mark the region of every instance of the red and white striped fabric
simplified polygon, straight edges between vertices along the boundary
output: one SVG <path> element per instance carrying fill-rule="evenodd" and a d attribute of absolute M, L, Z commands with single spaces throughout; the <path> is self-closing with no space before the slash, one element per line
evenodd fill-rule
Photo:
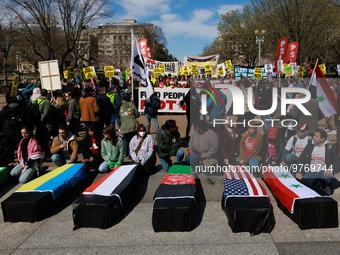
<path fill-rule="evenodd" d="M 238 180 L 243 180 L 248 190 L 249 196 L 268 196 L 267 192 L 251 173 L 248 172 L 245 166 L 235 165 L 234 166 L 230 165 L 226 167 L 229 170 L 225 172 L 225 179 Z"/>

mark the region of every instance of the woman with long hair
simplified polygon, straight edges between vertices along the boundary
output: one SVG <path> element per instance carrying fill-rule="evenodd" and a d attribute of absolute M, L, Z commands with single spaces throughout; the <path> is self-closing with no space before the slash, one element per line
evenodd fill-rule
<path fill-rule="evenodd" d="M 89 125 L 88 128 L 88 135 L 84 137 L 82 150 L 83 158 L 82 163 L 85 163 L 89 170 L 90 169 L 98 169 L 98 168 L 103 161 L 103 159 L 101 155 L 101 144 L 100 135 L 98 134 L 97 133 L 94 125 Z"/>
<path fill-rule="evenodd" d="M 44 158 L 43 152 L 41 147 L 37 140 L 33 136 L 33 131 L 25 126 L 21 128 L 21 133 L 22 137 L 23 137 L 19 143 L 17 151 L 18 159 L 19 163 L 12 163 L 8 166 L 14 166 L 11 172 L 10 171 L 11 176 L 19 176 L 19 183 L 25 183 L 30 181 L 37 172 L 39 168 L 40 159 Z"/>
<path fill-rule="evenodd" d="M 117 136 L 114 128 L 111 125 L 104 128 L 103 133 L 104 138 L 101 143 L 101 155 L 104 160 L 104 162 L 100 164 L 99 169 L 98 167 L 99 172 L 108 172 L 108 171 L 117 169 L 121 164 L 125 156 L 125 152 L 123 140 L 122 138 Z"/>
<path fill-rule="evenodd" d="M 154 148 L 154 141 L 153 137 L 146 132 L 146 128 L 143 124 L 139 124 L 137 128 L 137 130 L 136 134 L 132 139 L 130 142 L 130 153 L 131 157 L 134 162 L 139 162 L 148 174 L 154 174 L 157 170 L 155 166 L 156 162 L 156 154 Z"/>

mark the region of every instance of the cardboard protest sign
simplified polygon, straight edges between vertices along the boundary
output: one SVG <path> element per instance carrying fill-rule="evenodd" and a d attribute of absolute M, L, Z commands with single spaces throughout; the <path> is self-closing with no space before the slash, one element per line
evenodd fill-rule
<path fill-rule="evenodd" d="M 63 71 L 63 73 L 64 79 L 68 79 L 68 71 Z"/>
<path fill-rule="evenodd" d="M 283 65 L 283 60 L 278 60 L 277 63 L 277 73 L 281 74 L 282 73 L 284 72 Z"/>
<path fill-rule="evenodd" d="M 41 82 L 41 88 L 43 88 L 49 90 L 54 90 L 61 89 L 61 86 L 59 68 L 58 61 L 56 60 L 52 60 L 48 61 L 38 62 Z"/>
<path fill-rule="evenodd" d="M 159 68 L 161 73 L 165 73 L 165 64 L 159 64 L 158 68 Z"/>
<path fill-rule="evenodd" d="M 68 77 L 67 79 L 71 80 L 75 80 L 75 68 L 74 66 L 70 66 L 68 67 L 67 68 L 67 77 Z"/>
<path fill-rule="evenodd" d="M 262 72 L 263 72 L 262 68 L 255 67 L 254 74 L 254 78 L 256 79 L 260 79 L 258 80 L 262 79 Z"/>
<path fill-rule="evenodd" d="M 205 74 L 208 75 L 212 75 L 212 66 L 210 65 L 205 65 Z"/>
<path fill-rule="evenodd" d="M 228 61 L 225 61 L 226 66 L 228 70 L 232 70 L 233 68 L 233 66 L 231 60 L 226 60 Z"/>
<path fill-rule="evenodd" d="M 87 80 L 90 79 L 95 78 L 95 74 L 93 68 L 91 67 L 87 67 L 83 68 L 83 69 L 85 76 L 85 77 Z"/>
<path fill-rule="evenodd" d="M 273 69 L 272 64 L 266 64 L 265 66 L 265 70 L 266 76 L 267 76 L 269 77 L 273 75 Z"/>
<path fill-rule="evenodd" d="M 161 74 L 161 69 L 159 68 L 154 68 L 154 77 L 157 78 L 160 76 L 161 76 L 162 72 Z"/>
<path fill-rule="evenodd" d="M 105 78 L 110 78 L 114 77 L 114 67 L 112 66 L 104 66 L 105 76 Z"/>
<path fill-rule="evenodd" d="M 284 72 L 286 76 L 287 77 L 292 76 L 292 68 L 294 67 L 287 65 L 289 66 L 285 66 L 284 68 Z"/>
<path fill-rule="evenodd" d="M 190 74 L 189 71 L 189 66 L 183 66 L 183 75 L 189 75 Z"/>
<path fill-rule="evenodd" d="M 14 75 L 14 77 L 11 91 L 10 95 L 11 99 L 12 97 L 16 97 L 17 95 L 17 90 L 19 81 L 19 77 L 18 75 Z"/>
<path fill-rule="evenodd" d="M 303 78 L 304 74 L 304 67 L 299 67 L 298 69 L 298 73 L 297 78 Z"/>
<path fill-rule="evenodd" d="M 198 66 L 196 65 L 192 65 L 191 68 L 191 75 L 198 75 Z"/>
<path fill-rule="evenodd" d="M 325 64 L 323 64 L 319 65 L 320 68 L 324 75 L 325 73 L 326 75 L 326 69 Z"/>

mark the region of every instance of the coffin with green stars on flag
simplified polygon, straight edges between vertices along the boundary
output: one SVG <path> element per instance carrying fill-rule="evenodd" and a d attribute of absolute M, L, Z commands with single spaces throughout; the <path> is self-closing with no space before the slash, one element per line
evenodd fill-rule
<path fill-rule="evenodd" d="M 263 187 L 249 171 L 243 165 L 228 165 L 224 177 L 224 188 L 222 198 L 222 208 L 225 212 L 227 216 L 229 225 L 233 232 L 248 232 L 252 235 L 263 233 L 269 233 L 273 229 L 274 223 L 274 218 L 272 208 L 269 197 L 266 190 Z"/>
<path fill-rule="evenodd" d="M 87 177 L 87 174 L 85 164 L 66 164 L 39 177 L 23 185 L 7 199 L 1 203 L 5 223 L 6 222 L 34 222 L 42 219 L 50 213 L 71 194 L 75 186 Z"/>
<path fill-rule="evenodd" d="M 188 165 L 173 165 L 168 171 L 155 193 L 154 200 L 152 220 L 153 228 L 155 232 L 184 231 L 190 231 L 194 228 L 196 212 L 196 196 L 197 190 L 195 177 L 190 166 Z"/>
<path fill-rule="evenodd" d="M 135 187 L 141 179 L 141 169 L 138 164 L 132 164 L 128 165 L 123 165 L 107 174 L 85 190 L 80 197 L 74 204 L 73 211 L 74 229 L 77 229 L 81 227 L 91 227 L 103 229 L 111 227 L 114 223 L 122 214 L 128 206 L 130 201 L 134 194 Z"/>
<path fill-rule="evenodd" d="M 275 196 L 278 203 L 279 208 L 295 222 L 301 229 L 320 228 L 338 227 L 338 209 L 337 202 L 330 197 L 322 190 L 314 185 L 303 179 L 301 180 L 295 179 L 291 173 L 286 169 L 282 167 L 265 167 L 263 176 L 265 181 Z"/>
<path fill-rule="evenodd" d="M 6 167 L 0 167 L 0 185 L 4 184 L 8 182 L 8 174 L 9 176 L 8 168 Z"/>

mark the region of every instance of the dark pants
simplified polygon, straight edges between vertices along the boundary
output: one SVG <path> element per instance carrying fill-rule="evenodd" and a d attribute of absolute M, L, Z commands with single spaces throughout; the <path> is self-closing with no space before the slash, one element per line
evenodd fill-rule
<path fill-rule="evenodd" d="M 157 171 L 157 169 L 155 165 L 156 163 L 156 156 L 152 157 L 148 160 L 146 162 L 142 167 L 146 172 L 147 174 L 151 175 L 156 173 Z"/>
<path fill-rule="evenodd" d="M 136 135 L 136 131 L 131 131 L 133 132 L 125 133 L 124 134 L 123 139 L 126 152 L 125 154 L 126 156 L 130 156 L 129 147 L 129 143 L 134 136 Z"/>
<path fill-rule="evenodd" d="M 38 142 L 41 145 L 43 152 L 44 150 L 45 158 L 50 158 L 51 156 L 50 148 L 52 143 L 51 136 L 53 135 L 52 132 L 52 125 L 50 124 L 46 124 L 40 123 L 40 124 L 36 126 L 36 138 Z"/>

